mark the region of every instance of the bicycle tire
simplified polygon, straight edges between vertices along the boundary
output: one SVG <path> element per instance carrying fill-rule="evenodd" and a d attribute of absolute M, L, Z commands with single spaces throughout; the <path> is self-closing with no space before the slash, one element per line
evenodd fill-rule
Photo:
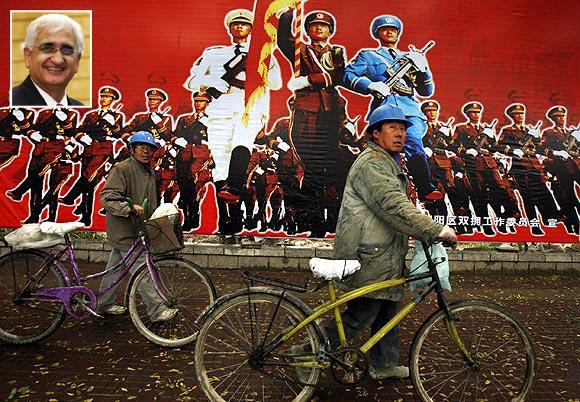
<path fill-rule="evenodd" d="M 149 281 L 150 275 L 145 263 L 132 278 L 129 287 L 127 303 L 132 321 L 141 334 L 151 341 L 163 347 L 179 347 L 194 341 L 199 328 L 196 321 L 202 311 L 216 299 L 216 290 L 210 277 L 203 269 L 187 259 L 172 256 L 152 260 L 170 299 L 170 304 L 165 306 L 160 305 L 161 300 L 156 301 L 156 308 L 165 308 L 178 309 L 177 315 L 173 319 L 161 322 L 154 322 L 147 311 L 146 299 L 142 295 L 153 294 L 153 299 L 160 299 Z M 147 289 L 141 293 L 139 289 Z M 152 315 L 158 313 L 154 311 Z"/>
<path fill-rule="evenodd" d="M 416 334 L 411 347 L 410 356 L 411 379 L 419 398 L 424 401 L 455 400 L 501 400 L 524 401 L 529 394 L 534 380 L 536 369 L 536 360 L 535 349 L 532 338 L 520 320 L 505 308 L 486 301 L 465 301 L 452 304 L 450 309 L 455 320 L 458 334 L 467 349 L 471 352 L 477 364 L 468 363 L 450 337 L 446 329 L 446 313 L 440 309 L 424 322 Z"/>
<path fill-rule="evenodd" d="M 268 357 L 270 366 L 255 358 L 265 341 L 270 341 L 283 330 L 301 321 L 310 314 L 310 309 L 305 310 L 304 304 L 294 297 L 268 288 L 257 287 L 222 297 L 212 306 L 212 310 L 205 315 L 195 346 L 195 367 L 199 384 L 210 401 L 239 400 L 284 401 L 292 400 L 296 402 L 309 400 L 320 377 L 321 368 L 306 369 L 305 375 L 309 378 L 303 383 L 299 383 L 296 368 L 290 365 L 275 365 L 295 361 L 287 355 L 296 355 L 296 351 L 291 351 L 291 346 L 308 344 L 315 354 L 323 348 L 324 338 L 316 324 L 310 324 L 272 352 Z"/>
<path fill-rule="evenodd" d="M 46 300 L 36 299 L 27 292 L 23 295 L 22 291 L 27 284 L 28 278 L 37 273 L 46 261 L 42 256 L 31 252 L 18 251 L 0 256 L 0 340 L 9 344 L 22 345 L 31 344 L 42 340 L 56 331 L 66 317 L 66 309 L 60 300 Z M 28 290 L 33 291 L 40 288 L 66 287 L 65 281 L 59 269 L 52 263 L 41 278 L 37 278 L 37 283 L 29 286 Z"/>

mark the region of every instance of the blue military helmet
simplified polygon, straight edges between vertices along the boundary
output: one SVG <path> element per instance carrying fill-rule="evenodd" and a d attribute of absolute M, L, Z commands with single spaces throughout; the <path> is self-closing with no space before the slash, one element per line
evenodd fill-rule
<path fill-rule="evenodd" d="M 397 106 L 387 104 L 379 107 L 372 112 L 369 118 L 369 128 L 376 124 L 385 121 L 399 121 L 404 123 L 407 129 L 411 124 L 404 113 L 402 109 Z"/>
<path fill-rule="evenodd" d="M 384 15 L 376 17 L 372 22 L 371 27 L 371 34 L 378 40 L 378 30 L 383 27 L 393 27 L 397 29 L 400 37 L 402 34 L 403 28 L 403 24 L 401 20 L 397 17 L 392 15 Z"/>
<path fill-rule="evenodd" d="M 140 131 L 135 133 L 129 138 L 128 144 L 132 146 L 142 143 L 142 144 L 146 144 L 151 146 L 157 150 L 158 146 L 155 140 L 155 139 L 151 133 L 144 131 Z"/>

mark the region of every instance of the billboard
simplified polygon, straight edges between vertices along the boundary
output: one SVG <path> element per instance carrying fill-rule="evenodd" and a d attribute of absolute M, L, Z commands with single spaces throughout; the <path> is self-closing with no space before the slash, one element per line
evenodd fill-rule
<path fill-rule="evenodd" d="M 107 0 L 92 2 L 64 1 L 51 10 L 35 1 L 7 1 L 0 7 L 2 69 L 0 73 L 0 183 L 1 227 L 14 227 L 38 220 L 83 221 L 91 230 L 104 230 L 104 218 L 98 195 L 112 166 L 131 155 L 126 142 L 135 131 L 152 131 L 160 146 L 153 159 L 160 200 L 174 203 L 183 211 L 185 228 L 190 234 L 237 233 L 251 235 L 332 237 L 336 223 L 345 177 L 352 162 L 366 148 L 368 112 L 384 103 L 400 105 L 412 121 L 401 166 L 411 178 L 410 196 L 424 212 L 462 233 L 461 240 L 577 242 L 580 190 L 578 147 L 578 57 L 575 53 L 580 7 L 572 2 L 559 2 L 546 9 L 540 1 L 426 1 L 367 4 L 344 1 L 246 1 L 205 3 L 168 1 L 163 4 L 145 1 L 137 8 Z M 85 46 L 80 58 L 64 66 L 68 56 L 61 41 L 52 47 L 23 49 L 26 28 L 35 16 L 52 13 L 69 15 L 81 25 Z M 56 75 L 78 68 L 66 88 L 66 105 L 18 100 L 35 55 L 60 60 L 45 67 Z"/>

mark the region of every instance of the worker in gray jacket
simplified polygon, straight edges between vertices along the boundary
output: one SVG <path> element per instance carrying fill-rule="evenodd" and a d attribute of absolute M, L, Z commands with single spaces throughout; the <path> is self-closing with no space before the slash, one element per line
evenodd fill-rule
<path fill-rule="evenodd" d="M 129 140 L 131 151 L 131 156 L 115 165 L 110 172 L 103 188 L 100 193 L 100 201 L 106 212 L 106 227 L 107 237 L 112 247 L 111 253 L 107 265 L 107 269 L 116 265 L 126 256 L 127 252 L 138 236 L 137 221 L 134 216 L 146 218 L 150 217 L 158 204 L 155 177 L 151 165 L 152 154 L 158 147 L 152 134 L 144 131 L 134 133 Z M 166 308 L 151 283 L 147 283 L 139 289 L 144 293 L 143 297 L 147 306 L 147 311 L 153 322 L 173 319 L 179 310 Z M 120 284 L 119 282 L 99 298 L 97 313 L 118 315 L 127 312 L 125 307 L 114 304 L 116 292 Z M 106 289 L 120 272 L 118 270 L 103 277 L 100 287 L 101 291 Z M 138 262 L 133 265 L 132 272 L 143 264 Z"/>
<path fill-rule="evenodd" d="M 358 259 L 361 264 L 361 269 L 340 281 L 337 285 L 344 290 L 351 290 L 365 285 L 403 276 L 405 257 L 407 253 L 409 235 L 430 244 L 436 240 L 457 241 L 455 233 L 450 227 L 439 225 L 415 207 L 407 197 L 407 178 L 399 167 L 400 155 L 404 147 L 409 120 L 399 107 L 389 104 L 378 107 L 370 116 L 367 131 L 369 139 L 368 147 L 353 164 L 348 175 L 336 229 L 335 259 Z M 349 339 L 366 329 L 371 328 L 371 336 L 393 317 L 398 311 L 403 289 L 399 286 L 370 294 L 370 296 L 349 301 L 343 317 L 346 335 Z M 397 326 L 370 350 L 370 376 L 376 379 L 408 377 L 409 367 L 398 366 L 399 352 L 399 334 Z M 325 326 L 332 344 L 339 346 L 336 325 L 330 323 Z"/>

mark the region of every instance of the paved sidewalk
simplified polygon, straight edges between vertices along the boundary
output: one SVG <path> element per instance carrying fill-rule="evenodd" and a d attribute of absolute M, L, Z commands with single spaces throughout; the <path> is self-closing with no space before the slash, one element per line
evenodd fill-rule
<path fill-rule="evenodd" d="M 38 344 L 26 347 L 0 346 L 0 400 L 66 401 L 73 400 L 99 401 L 130 400 L 161 400 L 206 401 L 198 386 L 194 371 L 192 345 L 175 350 L 160 348 L 144 339 L 132 325 L 128 315 L 81 323 L 68 319 L 56 333 Z M 488 299 L 511 308 L 526 323 L 538 346 L 538 376 L 530 401 L 571 401 L 580 399 L 578 340 L 580 313 L 580 276 L 576 274 L 544 276 L 531 275 L 513 276 L 479 272 L 452 275 L 453 292 L 448 296 L 452 300 L 475 298 Z M 316 401 L 416 401 L 410 380 L 376 381 L 369 378 L 356 387 L 348 388 L 336 385 L 326 376 L 314 395 Z M 413 335 L 420 324 L 432 311 L 432 305 L 424 303 L 402 323 L 402 348 L 405 358 Z M 210 274 L 215 282 L 220 295 L 239 288 L 242 284 L 239 271 L 212 270 Z M 304 274 L 300 272 L 275 272 L 276 277 L 300 283 Z"/>

